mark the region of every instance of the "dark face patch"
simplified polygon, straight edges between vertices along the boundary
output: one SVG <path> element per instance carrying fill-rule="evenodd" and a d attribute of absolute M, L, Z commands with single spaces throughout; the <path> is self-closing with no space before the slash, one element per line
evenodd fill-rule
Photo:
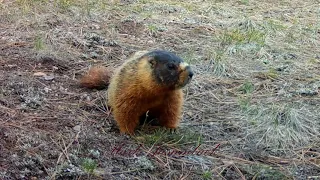
<path fill-rule="evenodd" d="M 170 52 L 158 50 L 146 54 L 146 55 L 151 57 L 150 62 L 153 68 L 154 69 L 153 74 L 154 75 L 156 80 L 159 84 L 163 84 L 167 86 L 168 87 L 176 88 L 177 87 L 182 87 L 180 86 L 181 80 L 181 75 L 185 73 L 191 69 L 189 68 L 185 69 L 181 69 L 180 65 L 184 62 L 181 58 L 174 54 Z"/>

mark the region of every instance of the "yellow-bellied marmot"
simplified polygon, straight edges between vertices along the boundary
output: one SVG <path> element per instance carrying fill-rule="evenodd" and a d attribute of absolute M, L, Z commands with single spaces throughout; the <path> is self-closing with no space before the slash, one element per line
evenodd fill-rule
<path fill-rule="evenodd" d="M 134 134 L 134 130 L 139 124 L 140 117 L 147 112 L 158 119 L 160 125 L 169 128 L 175 129 L 178 125 L 181 118 L 183 101 L 183 95 L 182 88 L 189 83 L 193 76 L 193 72 L 188 64 L 184 62 L 181 58 L 171 52 L 160 50 L 152 51 L 138 51 L 118 68 L 114 72 L 109 81 L 110 73 L 107 68 L 99 67 L 94 67 L 88 71 L 88 73 L 81 78 L 80 83 L 83 87 L 91 88 L 104 87 L 108 84 L 107 97 L 107 105 L 111 107 L 111 111 L 119 127 L 121 133 Z"/>

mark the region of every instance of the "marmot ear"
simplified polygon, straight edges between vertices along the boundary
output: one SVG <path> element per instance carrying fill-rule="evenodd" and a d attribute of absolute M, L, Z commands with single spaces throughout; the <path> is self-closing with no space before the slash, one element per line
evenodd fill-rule
<path fill-rule="evenodd" d="M 151 66 L 151 67 L 155 67 L 156 63 L 156 60 L 152 57 L 150 57 L 149 60 L 148 60 Z"/>

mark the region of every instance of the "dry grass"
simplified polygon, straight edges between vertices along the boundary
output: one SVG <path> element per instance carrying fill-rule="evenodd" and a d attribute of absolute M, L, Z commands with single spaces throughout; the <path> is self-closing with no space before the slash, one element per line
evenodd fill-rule
<path fill-rule="evenodd" d="M 320 83 L 319 68 L 320 62 L 319 33 L 320 29 L 318 1 L 250 1 L 246 0 L 232 1 L 164 1 L 145 0 L 113 1 L 31 0 L 5 1 L 0 1 L 0 114 L 2 118 L 0 125 L 0 177 L 20 179 L 36 177 L 40 179 L 79 178 L 86 179 L 138 177 L 146 179 L 170 178 L 175 179 L 294 179 L 319 178 L 320 168 L 319 140 L 320 124 L 319 93 Z M 131 138 L 119 134 L 108 108 L 104 105 L 105 91 L 89 91 L 79 88 L 76 84 L 79 76 L 95 64 L 116 67 L 129 55 L 135 51 L 157 48 L 175 51 L 194 67 L 195 77 L 190 86 L 185 88 L 186 102 L 184 106 L 184 117 L 178 132 L 174 133 L 161 129 L 141 128 L 138 136 Z M 213 156 L 169 156 L 165 154 L 150 157 L 150 153 L 159 145 L 165 150 L 191 150 L 200 144 L 201 149 L 212 149 L 220 144 Z M 136 156 L 123 156 L 111 154 L 112 149 L 124 141 L 128 150 L 142 146 Z M 47 74 L 43 77 L 35 76 L 38 72 Z"/>
<path fill-rule="evenodd" d="M 248 122 L 248 127 L 246 128 L 247 140 L 252 143 L 252 139 L 256 139 L 256 146 L 268 147 L 269 150 L 274 151 L 278 150 L 287 153 L 294 148 L 307 146 L 313 142 L 317 142 L 320 136 L 319 132 L 320 125 L 318 120 L 319 116 L 319 108 L 313 109 L 315 107 L 302 104 L 304 103 L 282 102 L 268 104 L 264 103 L 260 103 L 249 108 L 245 113 L 245 118 Z"/>

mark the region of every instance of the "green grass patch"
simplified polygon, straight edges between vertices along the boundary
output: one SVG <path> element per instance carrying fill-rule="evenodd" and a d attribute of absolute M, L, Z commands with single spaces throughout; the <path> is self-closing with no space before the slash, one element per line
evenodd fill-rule
<path fill-rule="evenodd" d="M 84 158 L 82 161 L 81 166 L 84 171 L 89 174 L 93 174 L 96 169 L 98 165 L 98 163 L 94 160 L 90 158 Z"/>
<path fill-rule="evenodd" d="M 258 53 L 262 48 L 266 46 L 266 42 L 267 32 L 263 26 L 257 23 L 250 20 L 245 20 L 223 30 L 223 32 L 213 39 L 219 43 L 218 48 L 222 51 L 224 51 L 226 55 L 236 54 L 242 57 L 246 57 L 248 58 Z M 239 59 L 239 57 L 236 58 Z"/>
<path fill-rule="evenodd" d="M 228 30 L 224 32 L 220 40 L 222 45 L 241 45 L 249 43 L 255 43 L 262 46 L 265 44 L 265 38 L 266 34 L 263 32 L 259 30 L 252 28 L 244 30 L 238 29 L 239 28 L 236 29 Z"/>
<path fill-rule="evenodd" d="M 152 132 L 150 133 L 146 133 L 143 131 L 139 131 L 139 134 L 134 138 L 139 141 L 147 145 L 151 146 L 155 144 L 161 144 L 171 146 L 177 146 L 177 147 L 181 146 L 185 144 L 193 144 L 197 146 L 203 142 L 203 138 L 202 134 L 196 132 L 191 130 L 192 129 L 180 129 L 177 131 L 173 131 L 169 129 L 159 127 Z"/>
<path fill-rule="evenodd" d="M 251 96 L 239 96 L 238 99 L 238 103 L 240 107 L 240 109 L 244 112 L 246 112 L 249 108 L 250 106 Z"/>
<path fill-rule="evenodd" d="M 64 9 L 65 10 L 69 8 L 73 5 L 74 5 L 76 1 L 72 0 L 56 0 L 55 2 L 59 8 Z"/>
<path fill-rule="evenodd" d="M 253 92 L 254 90 L 254 84 L 251 82 L 247 80 L 246 80 L 243 85 L 240 86 L 238 90 L 243 93 L 245 94 L 249 94 Z"/>
<path fill-rule="evenodd" d="M 208 171 L 204 171 L 202 175 L 202 178 L 205 180 L 212 179 L 212 172 Z"/>
<path fill-rule="evenodd" d="M 270 19 L 265 21 L 264 22 L 264 27 L 265 29 L 270 31 L 271 33 L 275 33 L 277 32 L 287 30 L 285 29 L 289 28 L 280 21 L 272 19 Z"/>
<path fill-rule="evenodd" d="M 34 43 L 34 48 L 37 52 L 38 51 L 45 49 L 45 44 L 42 37 L 39 35 L 38 34 L 35 38 Z"/>
<path fill-rule="evenodd" d="M 148 31 L 150 36 L 155 37 L 157 36 L 158 32 L 162 32 L 168 30 L 164 27 L 162 27 L 158 25 L 154 24 L 148 24 L 147 27 Z"/>

